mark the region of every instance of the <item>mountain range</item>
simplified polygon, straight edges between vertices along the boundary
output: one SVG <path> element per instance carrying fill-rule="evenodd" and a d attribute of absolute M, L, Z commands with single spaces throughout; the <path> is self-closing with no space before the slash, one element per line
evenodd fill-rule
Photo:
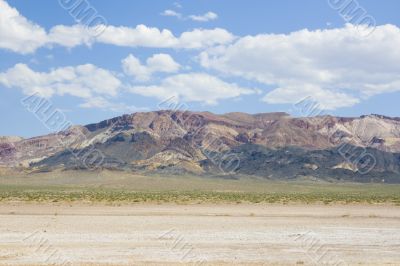
<path fill-rule="evenodd" d="M 371 182 L 400 183 L 400 119 L 373 114 L 354 118 L 327 116 L 303 117 L 293 117 L 285 113 L 269 113 L 255 114 L 239 113 L 215 114 L 208 112 L 197 112 L 165 110 L 150 112 L 140 112 L 121 116 L 84 126 L 73 126 L 64 131 L 26 139 L 18 137 L 0 137 L 0 168 L 16 171 L 33 172 L 79 170 L 97 171 L 103 169 L 137 172 L 144 174 L 190 174 L 232 178 L 242 175 L 248 175 L 268 179 L 288 179 L 307 178 L 340 181 Z"/>

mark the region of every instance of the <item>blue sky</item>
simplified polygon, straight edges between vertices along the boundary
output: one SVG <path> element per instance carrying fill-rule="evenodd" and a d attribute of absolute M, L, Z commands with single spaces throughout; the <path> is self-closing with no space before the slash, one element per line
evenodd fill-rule
<path fill-rule="evenodd" d="M 49 133 L 48 129 L 31 113 L 24 108 L 20 101 L 25 97 L 35 93 L 45 98 L 74 124 L 85 124 L 95 122 L 125 113 L 159 109 L 162 101 L 171 97 L 191 110 L 221 113 L 238 111 L 253 113 L 283 111 L 298 115 L 307 115 L 296 109 L 296 103 L 309 96 L 327 113 L 342 116 L 358 116 L 364 114 L 377 113 L 392 116 L 400 116 L 398 105 L 400 98 L 400 29 L 400 2 L 395 0 L 379 1 L 347 0 L 349 7 L 361 12 L 359 17 L 339 4 L 346 0 L 308 1 L 229 1 L 225 0 L 179 1 L 82 1 L 106 22 L 95 31 L 87 21 L 77 21 L 77 15 L 62 6 L 79 0 L 39 1 L 0 0 L 0 123 L 0 135 L 17 135 L 26 137 Z M 370 23 L 365 26 L 361 21 Z"/>

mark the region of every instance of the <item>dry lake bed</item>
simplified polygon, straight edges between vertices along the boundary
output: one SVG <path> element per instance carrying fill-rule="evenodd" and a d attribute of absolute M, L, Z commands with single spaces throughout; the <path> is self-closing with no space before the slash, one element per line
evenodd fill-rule
<path fill-rule="evenodd" d="M 400 208 L 392 205 L 309 205 L 297 204 L 283 205 L 275 204 L 265 205 L 248 204 L 184 205 L 168 204 L 160 205 L 142 204 L 118 206 L 79 204 L 50 204 L 9 202 L 0 204 L 0 265 L 180 265 L 400 265 Z"/>

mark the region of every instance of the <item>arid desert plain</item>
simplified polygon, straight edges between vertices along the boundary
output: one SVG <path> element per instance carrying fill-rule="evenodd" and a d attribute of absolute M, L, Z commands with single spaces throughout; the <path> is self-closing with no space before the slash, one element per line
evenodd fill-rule
<path fill-rule="evenodd" d="M 60 204 L 44 204 L 14 203 L 0 204 L 0 265 L 7 265 L 400 265 L 400 208 L 387 205 L 335 205 L 331 206 L 295 204 L 287 205 L 278 204 L 262 205 L 246 204 L 188 205 L 166 204 L 161 205 L 143 204 L 116 206 L 77 204 L 72 205 Z"/>
<path fill-rule="evenodd" d="M 400 214 L 398 185 L 303 182 L 269 182 L 250 179 L 229 180 L 189 177 L 158 177 L 138 176 L 104 171 L 98 173 L 86 174 L 84 178 L 73 177 L 71 173 L 54 173 L 23 176 L 2 177 L 0 189 L 0 265 L 400 265 Z"/>

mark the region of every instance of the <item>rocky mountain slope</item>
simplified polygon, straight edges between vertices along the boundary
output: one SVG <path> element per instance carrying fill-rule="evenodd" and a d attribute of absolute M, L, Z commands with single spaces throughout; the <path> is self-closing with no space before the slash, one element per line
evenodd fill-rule
<path fill-rule="evenodd" d="M 13 168 L 26 171 L 51 171 L 55 169 L 89 169 L 102 168 L 149 173 L 172 173 L 179 174 L 188 172 L 203 175 L 233 175 L 238 174 L 255 175 L 267 178 L 296 178 L 302 176 L 309 176 L 318 178 L 352 180 L 366 182 L 400 182 L 400 119 L 376 115 L 348 118 L 325 116 L 294 118 L 285 113 L 269 113 L 261 114 L 231 113 L 220 115 L 204 112 L 173 111 L 167 110 L 126 115 L 84 126 L 75 126 L 65 131 L 28 139 L 23 139 L 16 137 L 0 137 L 0 167 Z"/>

